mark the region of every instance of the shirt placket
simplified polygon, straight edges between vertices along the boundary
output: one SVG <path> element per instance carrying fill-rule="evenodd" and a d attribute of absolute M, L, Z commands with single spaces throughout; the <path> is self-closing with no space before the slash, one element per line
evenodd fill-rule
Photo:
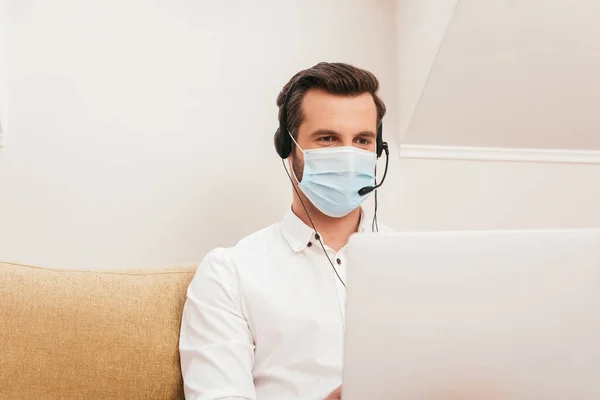
<path fill-rule="evenodd" d="M 335 270 L 330 272 L 334 281 L 335 290 L 339 308 L 342 325 L 345 329 L 345 320 L 346 298 L 346 289 L 344 285 L 346 278 L 346 270 L 343 256 L 340 252 L 336 253 L 332 250 L 328 250 L 328 254 Z M 344 284 L 341 282 L 342 280 Z"/>
<path fill-rule="evenodd" d="M 342 319 L 345 327 L 346 296 L 346 287 L 336 278 L 336 285 L 339 302 L 341 310 Z M 346 284 L 346 265 L 344 256 L 340 253 L 337 253 L 335 258 L 334 265 L 342 281 Z"/>
<path fill-rule="evenodd" d="M 346 290 L 345 285 L 346 273 L 345 262 L 344 257 L 341 252 L 337 252 L 337 253 L 327 246 L 325 248 L 327 255 L 323 254 L 322 249 L 318 244 L 319 239 L 313 236 L 312 240 L 306 245 L 314 251 L 313 255 L 325 261 L 328 268 L 326 274 L 330 276 L 335 290 L 335 295 L 339 310 L 340 320 L 344 329 L 345 327 Z M 315 248 L 313 242 L 316 242 L 318 248 Z M 344 285 L 337 276 L 336 272 L 344 283 Z M 326 258 L 330 258 L 328 262 Z M 331 261 L 331 265 L 327 265 Z M 332 265 L 335 270 L 332 270 Z"/>

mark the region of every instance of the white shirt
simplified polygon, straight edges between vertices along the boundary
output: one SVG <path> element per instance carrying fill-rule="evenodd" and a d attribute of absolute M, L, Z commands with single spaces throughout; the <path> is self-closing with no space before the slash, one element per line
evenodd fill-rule
<path fill-rule="evenodd" d="M 341 383 L 345 316 L 345 288 L 335 274 L 311 228 L 305 225 L 290 209 L 282 221 L 248 236 L 231 248 L 219 248 L 210 252 L 201 263 L 188 289 L 183 314 L 179 345 L 186 400 L 257 399 L 261 400 L 308 399 L 322 400 Z M 342 280 L 346 275 L 344 248 L 337 252 L 325 247 Z M 359 232 L 371 232 L 372 221 L 362 213 Z"/>

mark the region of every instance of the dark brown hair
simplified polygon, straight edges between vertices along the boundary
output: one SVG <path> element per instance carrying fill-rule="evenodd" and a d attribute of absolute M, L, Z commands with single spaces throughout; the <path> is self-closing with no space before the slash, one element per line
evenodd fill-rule
<path fill-rule="evenodd" d="M 304 95 L 309 89 L 318 88 L 331 94 L 343 96 L 356 96 L 366 93 L 370 93 L 374 100 L 377 111 L 377 124 L 380 124 L 386 112 L 386 106 L 377 94 L 379 83 L 376 77 L 371 72 L 343 63 L 330 63 L 322 62 L 312 67 L 299 72 L 293 76 L 278 95 L 276 104 L 279 108 L 279 116 L 280 122 L 282 117 L 283 103 L 286 102 L 286 116 L 287 128 L 296 138 L 298 128 L 301 124 L 304 117 L 301 106 Z M 292 92 L 288 93 L 292 86 Z"/>

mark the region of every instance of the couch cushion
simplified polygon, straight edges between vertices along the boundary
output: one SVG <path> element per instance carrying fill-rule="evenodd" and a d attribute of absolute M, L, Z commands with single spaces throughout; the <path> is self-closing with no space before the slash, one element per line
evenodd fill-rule
<path fill-rule="evenodd" d="M 105 271 L 59 270 L 0 262 L 0 399 L 184 399 L 178 349 L 181 315 L 187 289 L 197 265 L 182 265 L 152 269 Z"/>

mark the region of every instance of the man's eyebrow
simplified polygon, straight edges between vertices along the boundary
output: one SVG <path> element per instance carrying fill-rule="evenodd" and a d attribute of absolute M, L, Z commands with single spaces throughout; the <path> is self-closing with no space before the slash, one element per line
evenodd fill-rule
<path fill-rule="evenodd" d="M 335 131 L 326 129 L 318 129 L 310 134 L 310 137 L 329 136 L 335 136 L 339 135 L 339 133 Z"/>
<path fill-rule="evenodd" d="M 365 131 L 358 133 L 356 136 L 372 138 L 374 138 L 378 135 L 375 132 L 371 131 Z"/>
<path fill-rule="evenodd" d="M 318 129 L 310 134 L 310 137 L 329 136 L 337 136 L 340 134 L 337 132 L 332 130 L 324 129 Z M 371 138 L 375 138 L 377 135 L 375 132 L 371 131 L 362 131 L 355 135 L 355 136 Z"/>

